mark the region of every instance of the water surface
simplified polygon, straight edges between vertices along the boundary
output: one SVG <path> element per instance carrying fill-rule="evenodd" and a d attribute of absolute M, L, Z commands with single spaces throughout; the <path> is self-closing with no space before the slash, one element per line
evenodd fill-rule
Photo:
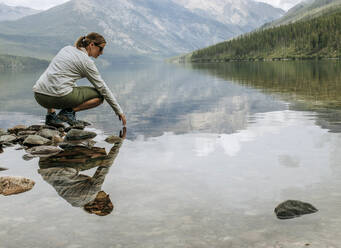
<path fill-rule="evenodd" d="M 20 157 L 25 153 L 8 147 L 0 156 L 0 166 L 9 168 L 0 175 L 21 175 L 35 180 L 36 184 L 31 191 L 18 195 L 0 198 L 2 214 L 0 236 L 0 247 L 183 247 L 317 247 L 338 247 L 341 242 L 337 235 L 341 226 L 341 218 L 338 212 L 340 204 L 341 173 L 339 166 L 341 161 L 340 112 L 340 64 L 336 61 L 315 62 L 278 62 L 186 65 L 182 66 L 162 64 L 136 65 L 118 65 L 103 69 L 103 77 L 114 92 L 128 117 L 127 136 L 101 188 L 110 194 L 115 209 L 111 214 L 103 217 L 88 214 L 80 208 L 72 206 L 55 191 L 38 173 L 38 158 L 26 162 Z M 6 73 L 0 76 L 0 127 L 7 128 L 17 124 L 35 124 L 44 119 L 44 112 L 34 100 L 30 89 L 41 72 L 28 73 Z M 92 122 L 91 130 L 97 132 L 97 145 L 109 151 L 113 146 L 104 142 L 106 135 L 117 134 L 122 127 L 110 107 L 106 103 L 98 108 L 80 113 L 79 118 Z M 312 204 L 319 209 L 317 213 L 286 221 L 278 220 L 273 213 L 275 206 L 286 199 L 302 200 Z M 81 173 L 93 175 L 95 168 Z"/>

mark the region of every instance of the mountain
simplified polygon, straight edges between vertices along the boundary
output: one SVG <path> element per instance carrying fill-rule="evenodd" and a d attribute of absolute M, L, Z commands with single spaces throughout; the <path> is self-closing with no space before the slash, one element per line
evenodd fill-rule
<path fill-rule="evenodd" d="M 211 18 L 228 25 L 236 25 L 240 27 L 244 33 L 250 31 L 266 23 L 279 18 L 286 12 L 279 8 L 275 8 L 268 4 L 261 2 L 257 2 L 250 0 L 213 0 L 209 1 L 205 0 L 173 0 L 177 3 L 189 9 L 193 12 Z"/>
<path fill-rule="evenodd" d="M 323 15 L 332 14 L 336 11 L 341 7 L 341 0 L 306 0 L 296 5 L 290 9 L 288 11 L 284 16 L 278 19 L 264 25 L 262 28 L 267 28 L 294 23 L 298 21 L 304 21 L 312 19 Z"/>
<path fill-rule="evenodd" d="M 22 18 L 22 17 L 38 13 L 40 12 L 39 10 L 31 9 L 32 8 L 22 7 L 18 6 L 14 7 L 6 5 L 7 4 L 0 3 L 0 21 L 9 20 L 16 20 Z"/>
<path fill-rule="evenodd" d="M 49 59 L 64 45 L 71 44 L 79 37 L 91 31 L 102 33 L 108 41 L 103 58 L 107 60 L 121 60 L 133 57 L 166 57 L 190 51 L 232 38 L 244 32 L 248 28 L 247 24 L 240 21 L 236 23 L 225 21 L 218 21 L 222 16 L 213 18 L 213 12 L 206 12 L 203 8 L 199 11 L 189 6 L 185 7 L 175 0 L 73 0 L 32 16 L 25 17 L 16 21 L 0 22 L 0 54 L 3 53 Z M 256 6 L 265 6 L 266 12 L 271 12 L 269 19 L 282 14 L 281 10 L 265 5 Z M 259 17 L 253 12 L 249 14 L 250 18 L 249 29 L 258 25 L 255 20 Z M 235 13 L 232 0 L 225 0 L 224 11 L 228 11 L 228 5 Z M 254 0 L 242 0 L 243 3 L 252 2 Z M 245 10 L 246 17 L 249 10 Z M 216 0 L 214 2 L 224 2 Z M 234 0 L 234 4 L 239 1 Z M 7 47 L 12 47 L 8 51 Z"/>

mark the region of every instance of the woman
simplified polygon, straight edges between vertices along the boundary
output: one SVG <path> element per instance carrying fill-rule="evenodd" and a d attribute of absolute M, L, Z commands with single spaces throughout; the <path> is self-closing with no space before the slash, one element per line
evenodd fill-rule
<path fill-rule="evenodd" d="M 86 36 L 81 37 L 76 41 L 75 46 L 67 46 L 61 49 L 57 55 L 55 56 L 46 70 L 40 77 L 33 87 L 34 95 L 37 102 L 42 106 L 47 109 L 45 124 L 58 127 L 63 126 L 63 121 L 73 125 L 77 123 L 76 116 L 76 112 L 96 107 L 102 103 L 104 98 L 108 102 L 125 127 L 126 124 L 126 118 L 114 96 L 99 74 L 98 70 L 90 56 L 96 58 L 101 55 L 106 44 L 104 37 L 97 33 L 92 32 Z M 92 83 L 94 87 L 76 87 L 76 81 L 85 77 Z M 57 116 L 55 109 L 62 109 Z"/>

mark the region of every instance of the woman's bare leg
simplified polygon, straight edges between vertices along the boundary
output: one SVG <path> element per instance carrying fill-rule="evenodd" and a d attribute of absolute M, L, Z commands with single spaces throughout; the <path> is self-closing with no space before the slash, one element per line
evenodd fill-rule
<path fill-rule="evenodd" d="M 91 99 L 72 109 L 76 112 L 89 109 L 94 108 L 98 106 L 103 103 L 103 100 L 100 98 L 94 98 L 92 99 Z"/>

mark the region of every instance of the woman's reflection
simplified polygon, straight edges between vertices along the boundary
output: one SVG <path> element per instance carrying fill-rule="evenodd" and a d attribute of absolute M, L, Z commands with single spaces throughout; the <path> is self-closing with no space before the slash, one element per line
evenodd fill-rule
<path fill-rule="evenodd" d="M 116 139 L 114 144 L 109 153 L 106 154 L 105 149 L 97 147 L 71 146 L 64 147 L 64 151 L 54 156 L 39 159 L 39 167 L 38 172 L 44 180 L 54 187 L 58 194 L 73 206 L 76 207 L 83 207 L 86 212 L 102 216 L 110 214 L 114 208 L 108 194 L 101 190 L 102 186 L 110 168 L 113 163 L 126 136 L 126 128 L 124 128 L 120 133 L 120 138 Z M 96 171 L 92 177 L 78 173 L 81 171 L 90 169 L 96 167 L 98 167 Z"/>

